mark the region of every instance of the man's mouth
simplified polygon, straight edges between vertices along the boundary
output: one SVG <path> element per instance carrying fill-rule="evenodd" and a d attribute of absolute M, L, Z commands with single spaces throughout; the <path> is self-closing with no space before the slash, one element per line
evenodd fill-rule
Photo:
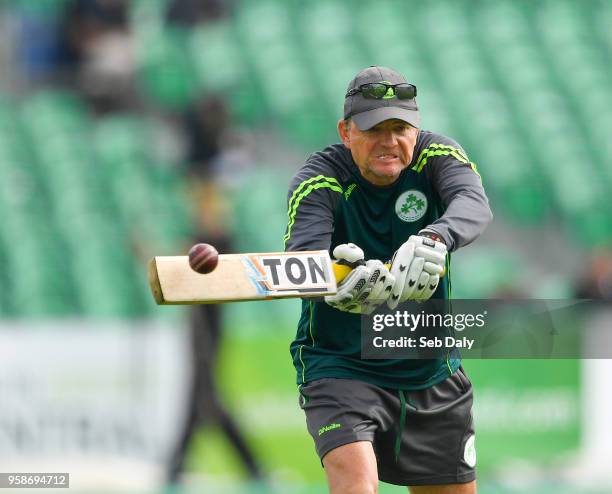
<path fill-rule="evenodd" d="M 382 154 L 376 155 L 376 159 L 383 161 L 392 161 L 398 159 L 398 156 L 395 154 L 384 153 L 386 154 Z"/>

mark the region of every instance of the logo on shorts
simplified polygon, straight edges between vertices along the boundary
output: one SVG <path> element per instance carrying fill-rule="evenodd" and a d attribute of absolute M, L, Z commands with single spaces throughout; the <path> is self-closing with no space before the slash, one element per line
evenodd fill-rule
<path fill-rule="evenodd" d="M 422 218 L 426 214 L 428 203 L 426 196 L 418 190 L 412 189 L 401 194 L 398 198 L 395 205 L 395 212 L 402 221 L 409 222 L 414 222 Z"/>
<path fill-rule="evenodd" d="M 475 436 L 471 435 L 467 440 L 465 444 L 464 453 L 464 461 L 470 468 L 474 468 L 476 464 Z"/>
<path fill-rule="evenodd" d="M 320 436 L 325 433 L 331 430 L 336 429 L 341 427 L 341 424 L 336 423 L 332 423 L 332 424 L 327 425 L 319 429 L 318 434 Z"/>

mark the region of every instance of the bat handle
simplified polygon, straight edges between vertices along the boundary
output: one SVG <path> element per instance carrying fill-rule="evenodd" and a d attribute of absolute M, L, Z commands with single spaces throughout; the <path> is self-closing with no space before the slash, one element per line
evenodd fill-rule
<path fill-rule="evenodd" d="M 341 283 L 352 270 L 353 269 L 349 266 L 341 264 L 334 263 L 332 265 L 337 284 Z M 389 264 L 385 264 L 388 269 L 392 266 Z"/>
<path fill-rule="evenodd" d="M 341 264 L 334 263 L 332 265 L 333 270 L 336 280 L 337 284 L 341 283 L 352 270 L 353 269 L 349 266 Z M 386 263 L 385 266 L 389 269 L 391 268 L 391 264 Z M 444 270 L 441 276 L 442 278 L 446 274 L 446 270 Z"/>
<path fill-rule="evenodd" d="M 337 284 L 338 284 L 348 276 L 348 275 L 352 270 L 352 268 L 346 265 L 338 264 L 334 262 L 332 265 L 333 270 L 336 280 Z"/>

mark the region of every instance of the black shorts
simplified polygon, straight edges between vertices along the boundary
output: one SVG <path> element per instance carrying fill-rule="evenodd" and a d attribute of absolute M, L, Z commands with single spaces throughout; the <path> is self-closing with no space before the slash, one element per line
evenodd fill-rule
<path fill-rule="evenodd" d="M 328 378 L 310 382 L 300 388 L 300 405 L 306 415 L 307 427 L 314 440 L 317 452 L 321 460 L 330 451 L 339 446 L 358 441 L 371 441 L 377 458 L 379 480 L 398 485 L 426 485 L 464 483 L 474 480 L 476 459 L 472 413 L 472 385 L 461 367 L 452 376 L 432 387 L 416 391 L 401 391 L 383 388 L 357 380 Z"/>

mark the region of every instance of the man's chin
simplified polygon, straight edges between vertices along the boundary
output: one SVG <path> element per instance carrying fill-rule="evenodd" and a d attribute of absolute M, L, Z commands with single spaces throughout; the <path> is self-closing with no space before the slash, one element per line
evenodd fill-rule
<path fill-rule="evenodd" d="M 393 178 L 397 178 L 403 169 L 400 163 L 395 163 L 387 165 L 378 166 L 373 170 L 376 175 L 382 178 L 382 177 Z"/>
<path fill-rule="evenodd" d="M 402 170 L 403 169 L 398 167 L 391 169 L 383 169 L 385 170 L 377 169 L 372 171 L 372 176 L 376 178 L 380 185 L 387 185 L 391 184 L 397 180 Z"/>

